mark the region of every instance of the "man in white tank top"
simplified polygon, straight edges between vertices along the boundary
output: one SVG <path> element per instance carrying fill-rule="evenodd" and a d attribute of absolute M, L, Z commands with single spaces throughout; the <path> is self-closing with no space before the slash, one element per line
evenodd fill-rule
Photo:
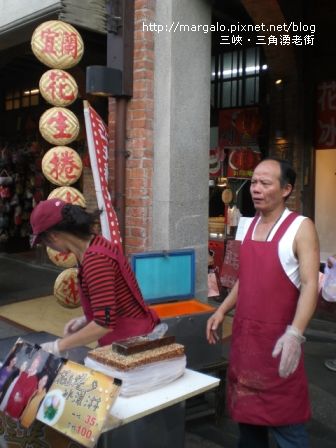
<path fill-rule="evenodd" d="M 301 345 L 305 340 L 303 334 L 315 310 L 317 300 L 319 261 L 319 244 L 315 226 L 311 220 L 291 212 L 285 206 L 286 199 L 291 195 L 295 182 L 296 173 L 287 161 L 276 159 L 265 159 L 255 168 L 251 181 L 250 193 L 258 216 L 253 220 L 241 245 L 240 270 L 238 280 L 226 298 L 214 314 L 208 320 L 206 332 L 210 345 L 218 341 L 217 330 L 222 323 L 227 312 L 235 308 L 228 374 L 228 405 L 232 418 L 239 423 L 240 433 L 239 447 L 268 448 L 268 430 L 275 436 L 279 448 L 309 448 L 308 437 L 303 423 L 310 418 L 310 411 L 307 382 L 305 376 Z"/>

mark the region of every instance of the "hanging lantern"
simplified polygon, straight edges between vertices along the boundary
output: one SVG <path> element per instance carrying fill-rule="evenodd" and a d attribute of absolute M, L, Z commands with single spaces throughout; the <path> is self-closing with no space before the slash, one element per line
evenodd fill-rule
<path fill-rule="evenodd" d="M 39 86 L 40 92 L 43 98 L 49 103 L 55 106 L 68 106 L 73 103 L 76 99 L 78 95 L 78 88 L 77 84 L 75 80 L 70 74 L 63 70 L 56 69 L 52 69 L 44 73 L 40 79 Z"/>
<path fill-rule="evenodd" d="M 75 66 L 82 58 L 84 51 L 84 46 L 82 38 L 76 29 L 68 23 L 56 20 L 51 20 L 43 23 L 36 28 L 32 36 L 31 43 L 32 50 L 35 56 L 44 64 L 52 68 L 67 69 Z"/>
<path fill-rule="evenodd" d="M 54 107 L 45 111 L 40 118 L 39 125 L 39 129 L 44 139 L 50 143 L 56 145 L 66 145 L 74 141 L 77 137 L 79 133 L 79 128 L 80 128 L 78 119 L 75 114 L 68 109 L 61 107 Z"/>
<path fill-rule="evenodd" d="M 77 260 L 75 256 L 72 252 L 68 253 L 65 253 L 57 251 L 49 247 L 46 247 L 46 251 L 49 258 L 55 265 L 64 268 L 71 268 L 76 266 L 77 262 Z"/>
<path fill-rule="evenodd" d="M 48 199 L 50 199 L 57 198 L 63 200 L 65 202 L 80 206 L 85 208 L 86 206 L 86 201 L 83 195 L 80 191 L 73 187 L 67 186 L 62 186 L 51 191 L 51 192 L 48 197 Z"/>
<path fill-rule="evenodd" d="M 54 286 L 54 295 L 59 303 L 63 306 L 69 308 L 75 308 L 80 305 L 80 301 L 78 285 L 78 268 L 67 268 L 56 278 Z"/>
<path fill-rule="evenodd" d="M 44 156 L 42 160 L 42 170 L 45 177 L 53 184 L 61 186 L 67 186 L 76 182 L 82 174 L 82 162 L 78 153 L 70 147 L 62 146 L 56 146 L 58 147 L 51 148 Z"/>

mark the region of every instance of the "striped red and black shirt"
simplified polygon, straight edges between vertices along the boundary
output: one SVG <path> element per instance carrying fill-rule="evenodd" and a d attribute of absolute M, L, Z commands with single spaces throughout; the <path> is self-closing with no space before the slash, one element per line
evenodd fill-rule
<path fill-rule="evenodd" d="M 80 270 L 81 285 L 84 295 L 89 298 L 94 321 L 99 325 L 106 327 L 112 330 L 114 329 L 118 316 L 137 317 L 145 317 L 145 312 L 130 290 L 121 272 L 118 262 L 104 254 L 85 251 Z M 107 248 L 116 254 L 117 248 L 102 236 L 96 236 L 92 241 L 90 246 L 99 246 Z M 134 274 L 127 262 L 127 275 L 134 278 Z M 138 285 L 137 288 L 140 292 Z"/>

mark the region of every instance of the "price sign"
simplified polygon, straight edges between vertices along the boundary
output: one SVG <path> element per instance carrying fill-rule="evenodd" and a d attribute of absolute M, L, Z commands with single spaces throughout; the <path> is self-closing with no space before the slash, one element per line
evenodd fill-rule
<path fill-rule="evenodd" d="M 92 447 L 96 444 L 101 433 L 105 421 L 111 407 L 118 395 L 120 386 L 119 383 L 112 378 L 83 366 L 69 361 L 67 361 L 58 374 L 43 401 L 38 412 L 37 419 L 43 423 L 62 433 L 73 440 L 87 447 Z"/>

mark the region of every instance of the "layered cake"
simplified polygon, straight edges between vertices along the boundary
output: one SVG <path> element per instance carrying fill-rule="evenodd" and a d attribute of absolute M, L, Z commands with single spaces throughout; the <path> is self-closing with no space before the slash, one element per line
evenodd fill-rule
<path fill-rule="evenodd" d="M 184 374 L 186 363 L 186 357 L 183 345 L 176 343 L 174 336 L 169 336 L 154 340 L 150 340 L 144 335 L 124 341 L 119 341 L 111 345 L 97 348 L 88 352 L 87 356 L 85 360 L 85 365 L 89 367 L 121 380 L 122 384 L 120 394 L 126 396 L 136 395 L 160 387 L 173 381 Z"/>
<path fill-rule="evenodd" d="M 128 355 L 118 353 L 109 346 L 105 347 L 101 347 L 89 352 L 87 356 L 103 364 L 120 370 L 127 371 L 135 368 L 141 366 L 155 362 L 161 361 L 183 356 L 184 354 L 184 346 L 180 344 L 174 343 L 168 345 Z"/>

